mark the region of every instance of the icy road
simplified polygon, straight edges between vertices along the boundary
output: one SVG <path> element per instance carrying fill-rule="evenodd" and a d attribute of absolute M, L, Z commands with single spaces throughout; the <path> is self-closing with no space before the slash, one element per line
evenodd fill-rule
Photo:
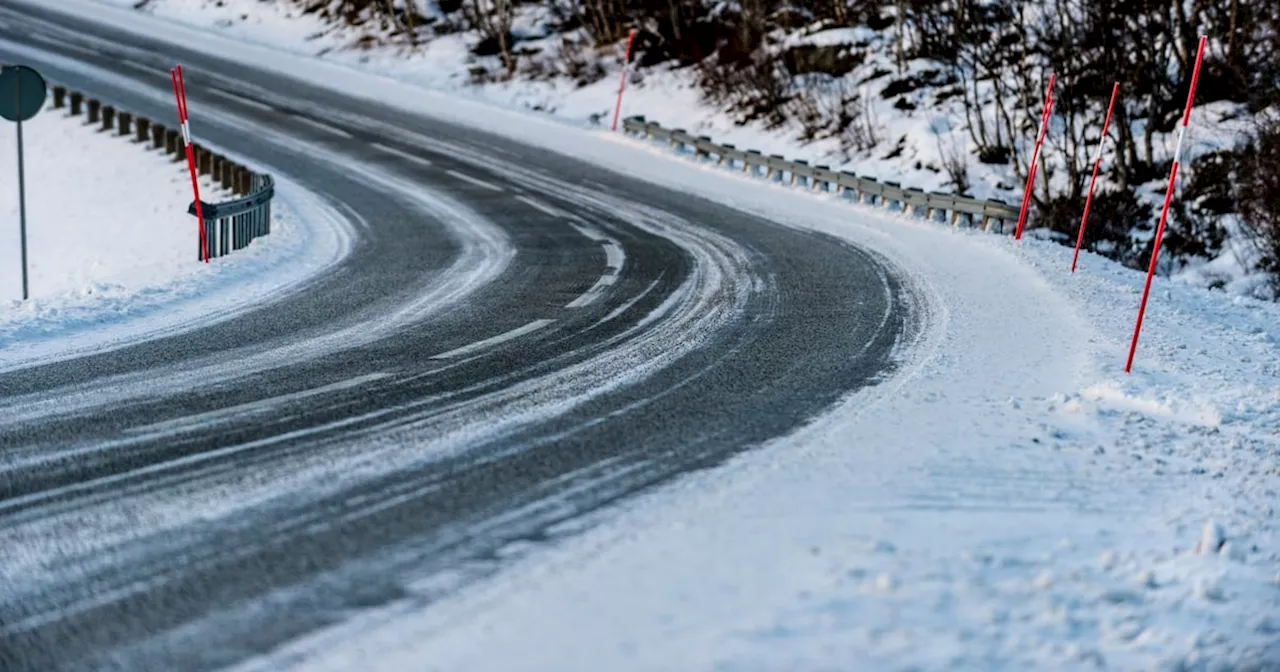
<path fill-rule="evenodd" d="M 385 604 L 463 561 L 495 560 L 512 542 L 550 538 L 560 524 L 682 472 L 702 468 L 796 428 L 893 368 L 894 345 L 916 322 L 910 293 L 881 258 L 833 237 L 792 229 L 509 140 L 401 111 L 37 9 L 0 8 L 0 61 L 29 63 L 51 79 L 158 120 L 172 117 L 167 69 L 179 60 L 186 67 L 194 129 L 202 140 L 274 172 L 327 200 L 354 237 L 342 261 L 267 302 L 95 351 L 9 366 L 0 377 L 0 669 L 195 669 L 237 663 L 342 618 L 349 609 Z"/>

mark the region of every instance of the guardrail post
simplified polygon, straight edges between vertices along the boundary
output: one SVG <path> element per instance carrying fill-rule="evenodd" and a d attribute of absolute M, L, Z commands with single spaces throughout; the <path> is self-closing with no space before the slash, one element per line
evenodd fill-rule
<path fill-rule="evenodd" d="M 172 155 L 172 162 L 178 162 L 184 159 L 181 146 L 182 139 L 178 131 L 174 129 L 166 129 L 165 134 L 165 147 L 166 153 Z"/>
<path fill-rule="evenodd" d="M 836 176 L 837 187 L 844 198 L 847 198 L 847 194 L 851 191 L 853 195 L 854 202 L 861 202 L 862 197 L 861 188 L 861 179 L 855 174 L 846 170 L 841 170 Z"/>
<path fill-rule="evenodd" d="M 635 115 L 624 120 L 623 126 L 625 132 L 638 132 L 641 137 L 646 138 L 649 136 L 649 127 L 643 115 Z"/>
<path fill-rule="evenodd" d="M 727 162 L 731 169 L 734 161 L 724 153 L 717 154 L 717 165 L 723 165 Z M 726 150 L 736 150 L 736 146 L 731 144 L 726 144 L 722 146 Z"/>
<path fill-rule="evenodd" d="M 826 165 L 817 165 L 814 176 L 812 185 L 815 190 L 819 190 L 825 193 L 830 191 L 831 181 L 819 175 L 819 171 L 823 174 L 829 173 L 830 167 Z M 837 192 L 838 190 L 838 182 L 837 184 Z"/>
<path fill-rule="evenodd" d="M 1006 233 L 1004 232 L 1006 220 L 1003 218 L 997 217 L 995 218 L 999 223 L 1001 234 Z M 988 231 L 990 227 L 989 221 L 985 213 L 984 214 L 983 230 Z M 1007 204 L 1001 199 L 990 199 L 993 201 L 1002 205 Z"/>
<path fill-rule="evenodd" d="M 87 102 L 87 124 L 97 124 L 100 120 L 100 114 L 102 107 L 101 102 L 96 99 L 89 99 Z"/>
<path fill-rule="evenodd" d="M 144 143 L 149 139 L 150 133 L 150 120 L 144 117 L 137 117 L 136 122 L 137 132 L 135 138 L 135 142 Z"/>
<path fill-rule="evenodd" d="M 229 191 L 233 189 L 234 164 L 224 158 L 223 163 L 223 168 L 221 174 L 221 184 L 224 189 Z"/>
<path fill-rule="evenodd" d="M 750 174 L 754 177 L 759 174 L 759 161 L 754 159 L 763 158 L 758 150 L 745 150 L 746 157 L 743 162 L 743 172 Z"/>
<path fill-rule="evenodd" d="M 711 138 L 707 136 L 699 136 L 697 139 L 699 142 L 695 142 L 694 147 L 695 152 L 694 156 L 695 160 L 705 157 L 709 158 L 710 154 L 703 146 L 701 142 L 712 143 Z"/>
<path fill-rule="evenodd" d="M 922 190 L 913 188 L 908 188 L 908 193 L 904 195 L 904 199 L 902 202 L 902 211 L 909 216 L 913 218 L 920 213 L 921 204 L 915 200 L 917 194 L 923 199 L 927 201 L 927 197 Z"/>
<path fill-rule="evenodd" d="M 780 182 L 784 182 L 784 171 L 782 168 L 778 167 L 776 162 L 780 163 L 786 161 L 785 157 L 780 155 L 770 155 L 769 167 L 770 171 L 770 177 L 776 177 L 776 181 Z"/>
<path fill-rule="evenodd" d="M 212 156 L 210 152 L 201 146 L 197 146 L 196 151 L 198 158 L 198 171 L 200 175 L 209 175 L 212 171 Z"/>
<path fill-rule="evenodd" d="M 62 86 L 56 86 L 52 88 L 53 94 L 53 105 L 54 109 L 60 109 L 64 106 L 67 93 L 67 89 Z"/>
<path fill-rule="evenodd" d="M 165 143 L 166 128 L 161 124 L 156 123 L 151 126 L 152 144 L 154 149 L 164 149 Z"/>
<path fill-rule="evenodd" d="M 792 185 L 796 185 L 800 178 L 797 174 L 794 165 L 790 171 L 790 176 L 789 183 Z M 807 166 L 807 162 L 805 161 L 798 160 L 793 162 L 793 164 L 798 164 Z"/>
<path fill-rule="evenodd" d="M 835 172 L 833 176 L 834 177 L 829 186 L 833 187 L 836 194 L 843 199 L 847 187 L 841 180 L 842 175 L 838 172 Z"/>
<path fill-rule="evenodd" d="M 119 135 L 124 136 L 132 135 L 133 129 L 133 118 L 130 113 L 121 111 L 118 116 L 118 129 Z"/>
<path fill-rule="evenodd" d="M 876 193 L 870 190 L 866 190 L 864 194 L 864 202 L 868 202 L 874 206 L 878 205 L 883 207 L 885 199 L 881 193 Z M 861 183 L 875 183 L 876 190 L 880 190 L 880 188 L 877 178 L 860 178 Z"/>
<path fill-rule="evenodd" d="M 885 194 L 882 194 L 881 198 L 883 206 L 887 209 L 891 209 L 894 202 L 899 202 Z M 885 181 L 884 184 L 897 188 L 900 188 L 900 183 L 895 182 Z"/>
<path fill-rule="evenodd" d="M 73 116 L 79 116 L 81 113 L 82 105 L 84 101 L 84 96 L 79 92 L 74 91 L 69 94 L 70 102 L 70 114 Z"/>
<path fill-rule="evenodd" d="M 102 107 L 102 118 L 101 129 L 105 131 L 114 128 L 116 111 L 113 106 L 107 105 Z"/>

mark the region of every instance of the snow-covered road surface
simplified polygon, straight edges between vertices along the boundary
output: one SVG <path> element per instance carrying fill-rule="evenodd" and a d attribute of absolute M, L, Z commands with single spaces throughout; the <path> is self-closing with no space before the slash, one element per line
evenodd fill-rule
<path fill-rule="evenodd" d="M 552 466 L 498 449 L 486 454 L 511 466 L 449 483 L 428 476 L 460 468 L 455 460 L 421 465 L 406 477 L 293 513 L 277 493 L 295 477 L 258 460 L 211 464 L 170 476 L 176 482 L 198 473 L 204 508 L 193 512 L 183 491 L 133 487 L 117 510 L 95 508 L 85 527 L 128 537 L 139 519 L 184 530 L 174 555 L 200 539 L 225 539 L 247 525 L 228 513 L 258 503 L 289 542 L 249 558 L 193 557 L 187 589 L 217 582 L 276 586 L 271 602 L 248 601 L 124 651 L 140 660 L 180 645 L 227 651 L 219 664 L 262 652 L 249 669 L 872 669 L 925 669 L 1262 668 L 1279 664 L 1280 563 L 1275 526 L 1280 409 L 1276 306 L 1158 281 L 1133 377 L 1120 372 L 1142 276 L 1091 256 L 1072 277 L 1065 248 L 1031 240 L 1011 241 L 893 217 L 685 162 L 656 149 L 482 106 L 259 46 L 236 45 L 235 55 L 404 110 L 416 110 L 572 154 L 609 169 L 859 245 L 902 274 L 899 296 L 922 321 L 894 349 L 903 359 L 893 378 L 845 398 L 815 422 L 717 468 L 586 518 L 575 515 L 579 497 L 599 501 L 647 480 L 646 463 L 606 458 L 571 437 L 619 443 L 654 440 L 677 415 L 611 432 L 590 403 L 548 439 L 546 454 L 577 462 Z M 436 534 L 367 562 L 358 572 L 326 565 L 319 593 L 278 578 L 305 570 L 326 527 L 368 521 L 353 545 L 425 529 Z M 512 184 L 465 162 L 440 166 L 501 187 L 534 191 L 527 217 L 571 211 L 593 226 L 622 211 L 629 227 L 640 213 L 519 171 Z M 398 440 L 380 443 L 369 437 L 359 452 L 335 446 L 276 453 L 310 487 L 335 463 L 351 478 L 412 462 Z M 558 473 L 553 497 L 537 491 L 491 515 L 466 517 L 455 505 L 465 494 L 494 489 L 493 474 Z M 765 294 L 793 273 L 850 261 L 820 258 L 827 237 L 791 242 L 784 235 L 767 246 L 782 273 L 757 275 Z M 430 123 L 385 112 L 403 131 L 386 131 L 400 152 L 431 155 L 424 169 L 485 151 L 446 139 L 415 139 Z M 809 282 L 810 307 L 776 315 L 795 326 L 829 325 L 857 282 Z M 597 280 L 606 258 L 597 242 L 566 226 L 589 257 L 566 304 Z M 635 283 L 605 311 L 676 294 L 660 274 Z M 530 312 L 422 354 L 448 352 L 546 318 Z M 238 624 L 263 614 L 294 615 L 293 630 L 270 629 L 251 640 Z M 167 25 L 164 32 L 216 52 L 231 53 L 226 39 Z M 651 255 L 617 228 L 607 228 L 626 252 L 623 278 Z M 84 4 L 84 13 L 139 30 L 153 20 Z M 666 408 L 708 410 L 708 398 L 684 395 Z M 511 417 L 502 395 L 476 397 L 495 410 L 491 418 Z M 347 132 L 360 129 L 359 111 L 331 115 Z M 651 213 L 650 228 L 701 229 Z M 706 378 L 687 374 L 653 381 L 674 389 Z M 744 421 L 769 421 L 783 408 L 772 404 Z M 153 538 L 131 550 L 164 558 Z M 818 329 L 803 339 L 812 350 L 831 335 Z M 723 248 L 704 240 L 705 269 Z M 63 523 L 88 514 L 73 507 L 57 514 Z M 22 571 L 37 573 L 45 560 L 37 554 Z M 761 358 L 739 375 L 759 378 Z M 461 419 L 444 405 L 444 428 Z M 542 191 L 560 189 L 548 212 Z M 626 408 L 644 409 L 655 393 Z M 471 183 L 487 199 L 498 192 Z M 155 568 L 139 560 L 139 577 Z"/>
<path fill-rule="evenodd" d="M 192 115 L 206 143 L 270 170 L 333 202 L 353 231 L 349 254 L 298 291 L 259 309 L 199 329 L 77 359 L 5 372 L 6 398 L 0 402 L 0 546 L 17 550 L 0 565 L 0 661 L 7 670 L 96 665 L 187 668 L 237 663 L 362 608 L 394 601 L 417 576 L 491 556 L 517 541 L 545 537 L 551 527 L 693 468 L 707 466 L 801 426 L 851 391 L 882 379 L 916 304 L 883 259 L 832 237 L 793 229 L 553 153 L 99 26 L 2 9 L 7 44 L 42 35 L 39 46 L 6 47 L 73 86 L 151 116 L 168 107 L 163 70 L 179 58 L 186 68 Z"/>

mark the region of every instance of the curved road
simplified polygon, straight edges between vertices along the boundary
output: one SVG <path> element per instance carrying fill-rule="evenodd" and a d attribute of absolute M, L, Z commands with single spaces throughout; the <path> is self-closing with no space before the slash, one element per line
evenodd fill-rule
<path fill-rule="evenodd" d="M 593 511 L 684 472 L 709 466 L 797 427 L 890 369 L 892 348 L 912 320 L 904 290 L 882 260 L 836 239 L 791 229 L 554 154 L 174 47 L 39 10 L 3 6 L 0 10 L 0 61 L 28 62 L 50 78 L 161 121 L 171 119 L 167 67 L 184 62 L 199 137 L 323 195 L 351 219 L 357 243 L 337 268 L 264 306 L 188 331 L 0 375 L 0 669 L 208 669 L 230 665 L 367 608 L 403 600 L 425 602 L 481 578 L 538 543 L 583 529 Z"/>

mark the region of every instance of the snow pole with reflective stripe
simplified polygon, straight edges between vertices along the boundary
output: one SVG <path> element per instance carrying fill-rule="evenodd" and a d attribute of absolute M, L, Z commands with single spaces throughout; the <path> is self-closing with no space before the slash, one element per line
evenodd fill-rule
<path fill-rule="evenodd" d="M 631 28 L 628 38 L 626 48 L 619 89 L 617 96 L 611 129 L 611 132 L 616 132 L 618 124 L 622 100 L 630 67 L 632 49 L 637 30 Z"/>
<path fill-rule="evenodd" d="M 195 209 L 199 224 L 200 248 L 202 260 L 208 264 L 209 258 L 208 243 L 199 192 L 197 170 L 191 138 L 184 79 L 181 65 L 178 65 L 170 71 L 175 94 L 182 137 L 186 155 L 193 188 Z"/>
<path fill-rule="evenodd" d="M 1082 243 L 1094 189 L 1099 170 L 1108 130 L 1120 85 L 1118 81 L 1113 84 L 1113 90 L 1101 134 L 1097 153 L 1087 195 L 1071 266 L 1072 274 L 1076 270 L 1079 253 Z"/>
<path fill-rule="evenodd" d="M 1192 108 L 1207 37 L 1201 35 L 1200 39 L 1188 95 L 1177 141 L 1165 198 L 1158 226 L 1155 234 L 1148 271 L 1124 372 L 1130 373 L 1142 325 L 1153 277 L 1156 269 L 1159 252 L 1173 195 L 1176 177 L 1180 162 L 1180 154 Z"/>
<path fill-rule="evenodd" d="M 1047 133 L 1049 121 L 1053 104 L 1053 91 L 1056 75 L 1051 73 L 1046 93 L 1041 123 L 1028 170 L 1028 176 L 1026 184 L 1018 222 L 1015 233 L 1015 240 L 1021 240 L 1031 196 L 1033 192 L 1034 180 L 1037 171 L 1039 155 L 1043 141 Z"/>

